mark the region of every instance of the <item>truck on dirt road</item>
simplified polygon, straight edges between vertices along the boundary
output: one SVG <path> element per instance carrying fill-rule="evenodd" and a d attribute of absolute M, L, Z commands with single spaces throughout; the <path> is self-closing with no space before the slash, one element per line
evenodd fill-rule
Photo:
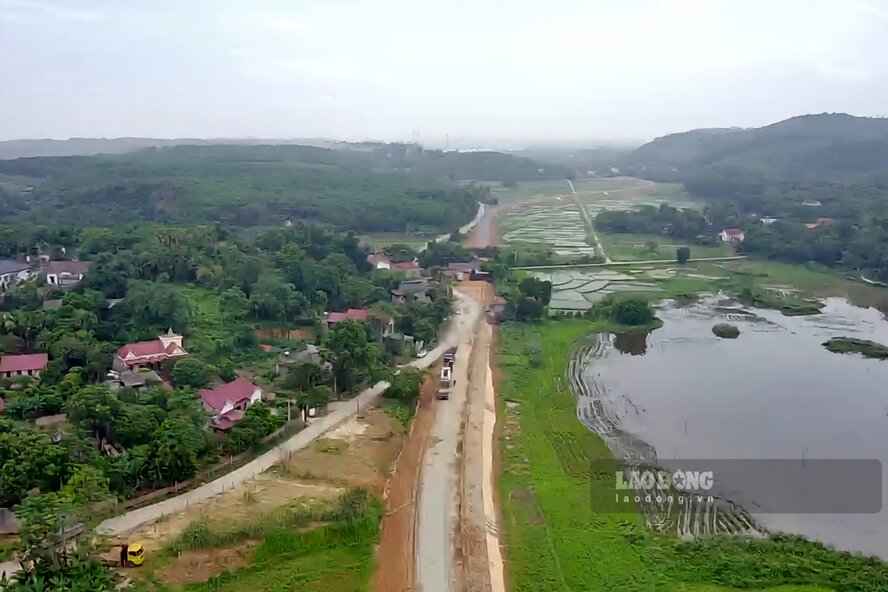
<path fill-rule="evenodd" d="M 456 358 L 457 351 L 458 347 L 451 347 L 446 350 L 444 354 L 443 359 L 444 366 L 452 368 Z"/>
<path fill-rule="evenodd" d="M 453 374 L 452 366 L 444 365 L 441 369 L 439 382 L 436 394 L 436 399 L 443 400 L 449 399 L 450 394 L 455 384 L 455 380 Z"/>

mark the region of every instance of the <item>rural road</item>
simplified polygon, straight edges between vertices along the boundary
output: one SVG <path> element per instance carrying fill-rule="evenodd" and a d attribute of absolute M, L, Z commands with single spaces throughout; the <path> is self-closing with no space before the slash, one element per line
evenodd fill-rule
<path fill-rule="evenodd" d="M 449 592 L 453 589 L 454 531 L 458 515 L 457 491 L 462 415 L 465 409 L 471 343 L 482 311 L 481 303 L 464 296 L 460 301 L 462 308 L 455 318 L 451 344 L 459 347 L 454 367 L 455 386 L 449 400 L 438 401 L 435 419 L 429 437 L 429 444 L 424 456 L 418 494 L 414 555 L 417 589 L 426 592 Z"/>
<path fill-rule="evenodd" d="M 467 234 L 475 227 L 482 218 L 486 209 L 485 204 L 478 202 L 479 207 L 474 218 L 468 223 L 460 227 L 459 230 L 460 234 Z M 446 233 L 435 238 L 435 243 L 444 243 L 450 240 L 451 233 Z"/>
<path fill-rule="evenodd" d="M 567 182 L 570 187 L 574 201 L 578 208 L 586 226 L 590 234 L 596 245 L 598 252 L 604 259 L 605 264 L 609 264 L 613 262 L 607 255 L 599 238 L 595 230 L 593 222 L 581 200 L 577 197 L 577 193 L 571 180 L 568 179 Z M 601 192 L 607 195 L 607 192 Z"/>

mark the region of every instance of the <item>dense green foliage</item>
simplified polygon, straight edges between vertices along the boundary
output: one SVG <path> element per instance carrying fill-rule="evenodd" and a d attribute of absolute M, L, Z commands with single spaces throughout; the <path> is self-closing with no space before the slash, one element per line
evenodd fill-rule
<path fill-rule="evenodd" d="M 740 331 L 738 327 L 734 325 L 723 323 L 712 326 L 712 333 L 721 338 L 732 339 L 739 337 Z"/>
<path fill-rule="evenodd" d="M 314 221 L 362 232 L 409 232 L 417 229 L 450 230 L 473 218 L 477 201 L 489 199 L 486 188 L 452 183 L 454 179 L 495 180 L 563 177 L 568 171 L 554 166 L 540 174 L 538 162 L 497 153 L 447 153 L 432 151 L 407 151 L 396 145 L 369 152 L 324 149 L 302 146 L 222 146 L 177 146 L 118 155 L 29 158 L 0 161 L 0 174 L 29 179 L 34 189 L 22 195 L 10 189 L 1 196 L 0 222 L 61 223 L 76 219 L 82 225 L 111 226 L 140 221 L 201 224 L 209 220 L 237 226 L 282 225 L 288 220 Z"/>
<path fill-rule="evenodd" d="M 872 341 L 849 337 L 838 337 L 829 339 L 822 345 L 828 350 L 835 353 L 858 353 L 868 358 L 883 359 L 888 359 L 888 347 L 882 344 Z"/>

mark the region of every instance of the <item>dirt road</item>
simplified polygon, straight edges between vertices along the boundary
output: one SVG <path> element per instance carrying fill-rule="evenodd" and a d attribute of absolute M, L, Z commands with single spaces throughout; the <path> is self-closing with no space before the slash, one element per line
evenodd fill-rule
<path fill-rule="evenodd" d="M 471 233 L 467 242 L 467 248 L 483 248 L 489 246 L 501 247 L 497 225 L 497 215 L 500 208 L 497 206 L 487 206 Z"/>
<path fill-rule="evenodd" d="M 458 517 L 457 491 L 461 430 L 465 405 L 470 350 L 475 328 L 481 318 L 482 305 L 473 299 L 464 296 L 460 313 L 456 318 L 459 338 L 453 344 L 459 347 L 454 367 L 455 386 L 448 400 L 437 401 L 436 415 L 429 435 L 423 461 L 419 487 L 414 554 L 417 589 L 426 592 L 449 592 L 455 588 L 454 551 L 454 531 Z"/>

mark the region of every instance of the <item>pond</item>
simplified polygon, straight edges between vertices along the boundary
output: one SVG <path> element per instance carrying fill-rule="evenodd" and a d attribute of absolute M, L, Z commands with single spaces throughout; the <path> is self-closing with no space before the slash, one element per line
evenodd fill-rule
<path fill-rule="evenodd" d="M 572 364 L 574 381 L 579 390 L 578 415 L 590 428 L 603 435 L 616 456 L 649 458 L 654 453 L 659 463 L 668 466 L 671 459 L 789 459 L 801 465 L 814 459 L 878 459 L 884 467 L 888 461 L 888 362 L 828 352 L 821 344 L 831 337 L 849 336 L 888 344 L 888 323 L 877 309 L 854 307 L 842 298 L 826 298 L 823 314 L 788 318 L 773 310 L 743 309 L 721 297 L 712 297 L 685 308 L 664 303 L 658 313 L 664 325 L 650 334 L 599 335 L 579 350 Z M 734 482 L 721 484 L 732 500 L 752 512 L 757 522 L 769 530 L 798 533 L 840 548 L 888 557 L 888 508 L 875 513 L 758 513 L 758 501 L 744 497 L 744 483 Z M 721 339 L 712 334 L 712 326 L 726 321 L 741 329 L 738 339 Z M 874 473 L 873 495 L 884 504 L 888 483 L 884 471 Z"/>

